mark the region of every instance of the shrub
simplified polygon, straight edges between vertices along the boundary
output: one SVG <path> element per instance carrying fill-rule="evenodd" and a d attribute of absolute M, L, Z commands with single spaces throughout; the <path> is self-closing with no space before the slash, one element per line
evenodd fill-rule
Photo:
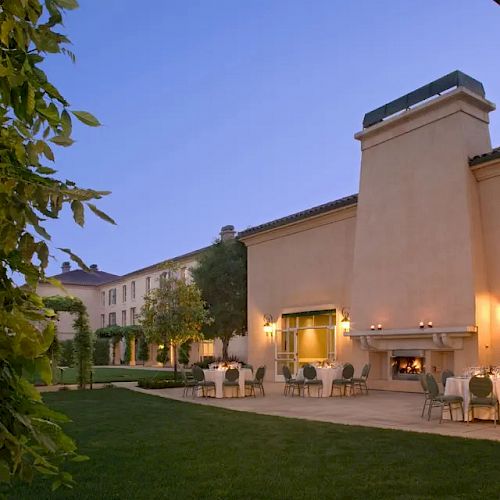
<path fill-rule="evenodd" d="M 179 353 L 178 360 L 180 364 L 186 365 L 189 363 L 191 346 L 191 341 L 188 341 L 184 343 L 179 347 Z"/>
<path fill-rule="evenodd" d="M 109 354 L 110 344 L 109 339 L 105 338 L 97 338 L 94 345 L 93 360 L 93 365 L 99 365 L 104 366 L 110 364 L 110 358 Z"/>
<path fill-rule="evenodd" d="M 138 387 L 149 389 L 177 388 L 184 386 L 183 382 L 178 381 L 170 379 L 164 379 L 153 377 L 149 378 L 146 378 L 138 380 Z"/>
<path fill-rule="evenodd" d="M 73 340 L 67 340 L 60 342 L 60 349 L 59 366 L 66 366 L 70 367 L 73 366 L 73 356 L 74 349 L 73 344 Z"/>
<path fill-rule="evenodd" d="M 162 365 L 165 365 L 169 360 L 169 348 L 167 347 L 161 347 L 163 348 L 158 347 L 157 354 L 156 358 L 157 362 L 162 363 Z"/>

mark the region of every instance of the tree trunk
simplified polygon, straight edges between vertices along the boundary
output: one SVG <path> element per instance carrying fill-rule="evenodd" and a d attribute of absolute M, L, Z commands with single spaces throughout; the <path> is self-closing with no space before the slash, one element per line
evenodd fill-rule
<path fill-rule="evenodd" d="M 222 341 L 222 356 L 223 360 L 228 360 L 228 348 L 230 339 L 225 337 L 221 339 Z"/>
<path fill-rule="evenodd" d="M 174 373 L 174 380 L 177 380 L 178 366 L 177 359 L 178 361 L 178 346 L 174 344 L 173 347 L 172 351 L 173 355 Z"/>

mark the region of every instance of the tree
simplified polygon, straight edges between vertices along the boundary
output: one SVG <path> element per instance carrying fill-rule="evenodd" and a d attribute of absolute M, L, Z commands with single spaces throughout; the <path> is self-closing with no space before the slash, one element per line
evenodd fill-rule
<path fill-rule="evenodd" d="M 66 47 L 70 39 L 54 29 L 61 24 L 64 10 L 77 7 L 76 0 L 3 0 L 0 4 L 0 242 L 0 430 L 0 484 L 9 485 L 18 479 L 30 481 L 36 473 L 53 479 L 53 487 L 71 485 L 72 477 L 60 467 L 66 459 L 78 459 L 73 441 L 64 434 L 59 425 L 66 417 L 47 409 L 37 391 L 24 375 L 30 372 L 50 384 L 51 378 L 50 362 L 47 352 L 55 333 L 55 312 L 45 306 L 37 291 L 38 282 L 46 280 L 59 287 L 59 282 L 45 278 L 45 272 L 48 262 L 50 236 L 42 222 L 48 219 L 57 219 L 63 207 L 69 205 L 76 223 L 83 226 L 85 207 L 109 222 L 114 222 L 90 202 L 109 193 L 79 188 L 73 181 L 57 179 L 55 168 L 46 165 L 55 161 L 53 146 L 67 147 L 72 144 L 72 116 L 89 126 L 99 126 L 98 120 L 90 113 L 70 110 L 70 104 L 51 83 L 42 68 L 47 54 L 65 54 L 74 60 L 74 55 Z M 70 250 L 64 247 L 65 252 L 85 270 L 85 264 Z M 26 283 L 22 288 L 17 286 L 12 276 L 22 276 Z"/>
<path fill-rule="evenodd" d="M 178 347 L 189 340 L 198 340 L 202 338 L 201 331 L 204 325 L 211 322 L 199 289 L 195 284 L 189 283 L 179 276 L 179 270 L 174 264 L 167 264 L 166 271 L 160 279 L 158 288 L 153 288 L 144 298 L 144 304 L 141 310 L 140 322 L 143 328 L 146 339 L 150 343 L 162 344 L 166 346 L 173 345 L 174 360 L 173 360 L 175 377 L 177 379 Z"/>
<path fill-rule="evenodd" d="M 199 261 L 198 266 L 193 269 L 193 275 L 195 282 L 201 291 L 203 300 L 207 303 L 210 314 L 214 320 L 212 324 L 206 325 L 203 331 L 205 338 L 221 338 L 223 348 L 223 358 L 227 360 L 229 342 L 233 336 L 246 333 L 247 325 L 247 253 L 245 245 L 236 239 L 230 239 L 225 241 L 219 240 L 203 253 Z"/>

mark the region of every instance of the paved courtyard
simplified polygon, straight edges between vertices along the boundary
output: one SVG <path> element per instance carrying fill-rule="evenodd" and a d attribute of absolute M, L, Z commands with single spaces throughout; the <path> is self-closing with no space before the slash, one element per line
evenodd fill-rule
<path fill-rule="evenodd" d="M 324 398 L 308 397 L 283 397 L 283 383 L 265 383 L 266 397 L 226 398 L 222 399 L 195 397 L 182 397 L 183 389 L 167 389 L 147 390 L 139 388 L 132 382 L 121 382 L 114 385 L 139 392 L 196 404 L 201 404 L 233 410 L 257 413 L 261 414 L 345 424 L 438 434 L 468 438 L 485 439 L 500 441 L 500 424 L 495 428 L 491 421 L 476 421 L 468 425 L 464 422 L 446 421 L 439 423 L 439 408 L 434 408 L 431 420 L 423 419 L 420 416 L 423 403 L 423 394 L 381 391 L 372 391 L 366 396 Z"/>

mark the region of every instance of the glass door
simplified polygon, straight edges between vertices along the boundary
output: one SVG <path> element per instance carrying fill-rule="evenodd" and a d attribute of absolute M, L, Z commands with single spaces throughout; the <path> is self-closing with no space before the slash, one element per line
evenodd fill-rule
<path fill-rule="evenodd" d="M 297 330 L 293 322 L 289 322 L 288 318 L 283 318 L 282 323 L 284 329 L 276 331 L 275 356 L 275 380 L 280 381 L 284 381 L 283 372 L 283 367 L 286 366 L 289 368 L 292 375 L 296 373 L 297 369 Z"/>

